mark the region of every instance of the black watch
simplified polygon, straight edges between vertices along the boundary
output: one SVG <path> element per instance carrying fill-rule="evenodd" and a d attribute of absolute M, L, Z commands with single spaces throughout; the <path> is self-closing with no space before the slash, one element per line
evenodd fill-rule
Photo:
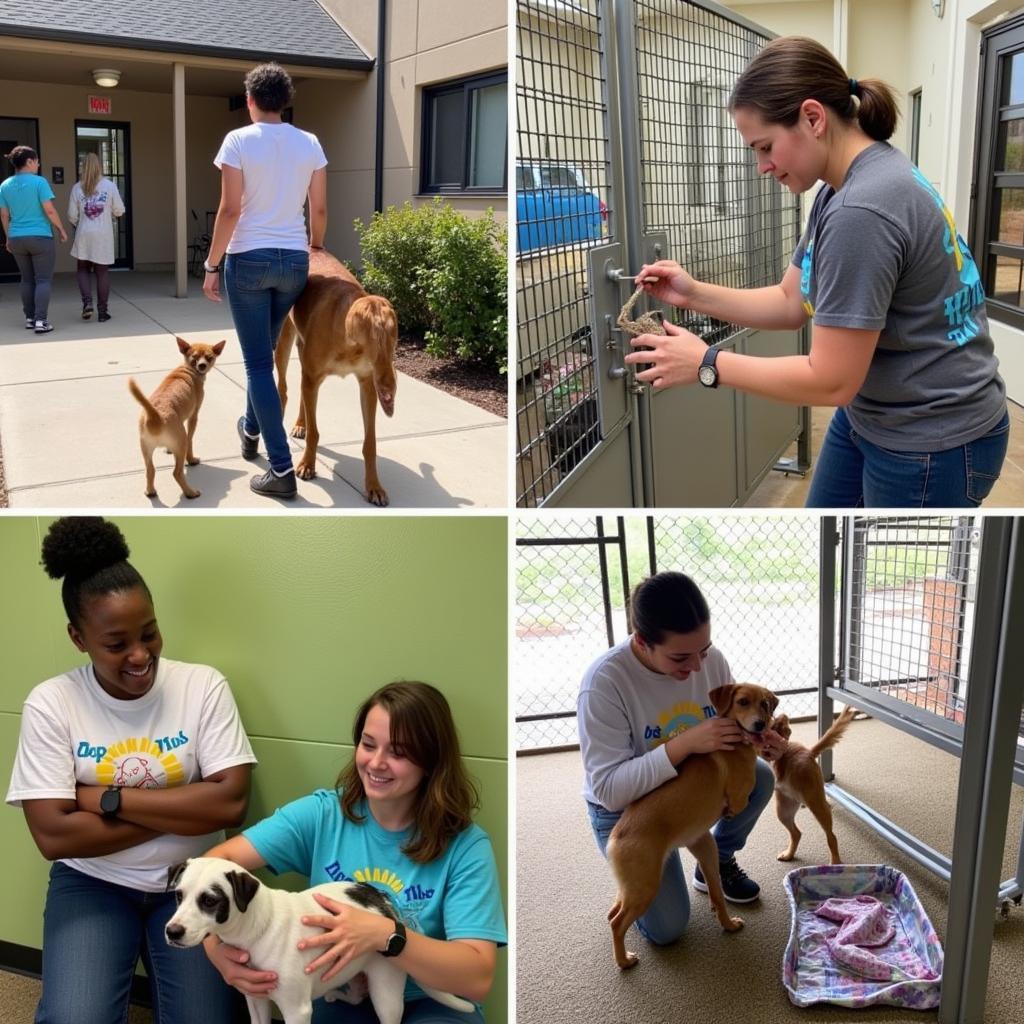
<path fill-rule="evenodd" d="M 222 272 L 223 266 L 223 262 L 215 266 L 211 267 L 206 259 L 203 264 L 205 273 L 214 273 L 218 274 Z"/>
<path fill-rule="evenodd" d="M 119 812 L 121 808 L 121 788 L 115 785 L 112 785 L 103 791 L 100 797 L 100 807 L 103 817 L 111 818 L 116 816 Z"/>
<path fill-rule="evenodd" d="M 389 936 L 384 949 L 380 951 L 382 956 L 389 957 L 394 957 L 398 955 L 403 951 L 406 944 L 406 930 L 404 925 L 401 921 L 395 920 L 393 933 Z"/>
<path fill-rule="evenodd" d="M 719 385 L 719 376 L 715 363 L 720 350 L 717 346 L 709 346 L 699 367 L 697 376 L 699 381 L 703 386 L 716 389 Z"/>

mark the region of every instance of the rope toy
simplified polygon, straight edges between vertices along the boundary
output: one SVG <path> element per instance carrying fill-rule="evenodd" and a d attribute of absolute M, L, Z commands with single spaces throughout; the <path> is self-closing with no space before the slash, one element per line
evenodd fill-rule
<path fill-rule="evenodd" d="M 667 334 L 661 321 L 650 313 L 644 313 L 635 320 L 630 320 L 630 314 L 639 297 L 644 293 L 643 285 L 638 285 L 633 294 L 622 308 L 616 322 L 617 326 L 633 337 L 645 334 L 662 335 Z"/>

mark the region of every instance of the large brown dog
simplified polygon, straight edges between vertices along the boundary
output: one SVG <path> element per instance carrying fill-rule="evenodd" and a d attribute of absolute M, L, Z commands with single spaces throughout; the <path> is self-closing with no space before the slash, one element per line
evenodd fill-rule
<path fill-rule="evenodd" d="M 199 412 L 203 401 L 205 377 L 227 343 L 223 340 L 212 346 L 202 343 L 190 344 L 178 336 L 176 340 L 179 351 L 184 355 L 184 362 L 167 375 L 148 399 L 132 378 L 128 380 L 129 391 L 144 409 L 139 421 L 140 443 L 146 470 L 146 497 L 156 497 L 153 451 L 163 445 L 175 458 L 173 476 L 186 498 L 197 498 L 201 493 L 189 485 L 185 477 L 184 464 L 195 465 L 201 460 L 194 454 L 193 443 Z"/>
<path fill-rule="evenodd" d="M 778 716 L 770 725 L 788 744 L 786 751 L 771 764 L 776 777 L 775 795 L 777 817 L 790 833 L 790 846 L 776 857 L 781 861 L 793 861 L 802 834 L 795 824 L 795 816 L 801 806 L 807 806 L 824 830 L 831 858 L 831 864 L 841 864 L 837 841 L 833 829 L 831 810 L 827 802 L 822 773 L 817 759 L 821 752 L 834 746 L 841 738 L 856 713 L 853 707 L 847 706 L 821 738 L 809 749 L 798 743 L 790 742 L 792 730 L 787 715 Z"/>
<path fill-rule="evenodd" d="M 301 479 L 310 479 L 316 475 L 316 457 L 319 435 L 316 418 L 318 391 L 325 378 L 333 374 L 344 376 L 353 373 L 358 378 L 364 431 L 365 498 L 377 506 L 386 506 L 389 498 L 377 475 L 375 417 L 378 399 L 386 416 L 393 415 L 396 384 L 394 357 L 397 341 L 397 319 L 392 305 L 384 298 L 367 294 L 347 268 L 331 254 L 317 249 L 311 253 L 309 280 L 283 326 L 275 353 L 279 395 L 283 413 L 287 398 L 286 370 L 293 342 L 297 335 L 301 369 L 301 406 L 291 435 L 306 440 L 305 450 L 295 470 Z"/>
<path fill-rule="evenodd" d="M 628 806 L 612 831 L 605 851 L 619 885 L 618 898 L 609 913 L 615 959 L 620 968 L 634 967 L 638 957 L 624 948 L 627 928 L 645 912 L 657 894 L 666 857 L 679 846 L 686 846 L 697 860 L 707 885 L 709 897 L 724 930 L 735 931 L 742 927 L 742 919 L 729 916 L 721 884 L 716 843 L 709 830 L 724 814 L 735 815 L 745 808 L 755 784 L 756 746 L 746 744 L 732 749 L 688 756 L 675 777 Z M 709 696 L 719 716 L 734 718 L 753 740 L 757 740 L 769 724 L 779 699 L 770 691 L 760 686 L 731 684 L 713 689 Z"/>

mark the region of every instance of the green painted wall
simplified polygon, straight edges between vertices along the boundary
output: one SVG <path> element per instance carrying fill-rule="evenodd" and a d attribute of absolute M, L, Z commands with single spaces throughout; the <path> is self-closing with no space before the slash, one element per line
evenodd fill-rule
<path fill-rule="evenodd" d="M 115 518 L 131 547 L 131 559 L 151 588 L 168 658 L 214 665 L 228 678 L 261 766 L 256 769 L 249 817 L 253 822 L 286 801 L 332 782 L 352 751 L 348 739 L 356 706 L 379 685 L 397 679 L 421 679 L 440 687 L 451 702 L 468 768 L 480 784 L 482 807 L 477 820 L 491 836 L 499 866 L 507 915 L 507 525 L 503 516 L 400 517 L 390 516 L 148 516 Z M 84 660 L 67 638 L 58 582 L 47 578 L 39 563 L 40 542 L 51 519 L 10 516 L 0 517 L 0 660 L 0 785 L 6 794 L 17 743 L 22 701 L 35 684 Z M 0 877 L 6 879 L 0 939 L 39 948 L 47 865 L 31 841 L 20 808 L 0 808 Z M 485 1008 L 488 1021 L 503 1024 L 507 1018 L 507 954 L 499 955 L 500 974 Z"/>

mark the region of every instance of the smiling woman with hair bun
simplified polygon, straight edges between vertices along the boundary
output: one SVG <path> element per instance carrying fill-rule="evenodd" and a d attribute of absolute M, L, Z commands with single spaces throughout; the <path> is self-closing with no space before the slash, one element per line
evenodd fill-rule
<path fill-rule="evenodd" d="M 44 915 L 42 993 L 36 1019 L 54 1024 L 109 1024 L 126 1019 L 132 977 L 141 955 L 151 981 L 156 1019 L 168 1024 L 222 1024 L 238 1019 L 239 1002 L 199 950 L 172 950 L 164 940 L 164 927 L 176 908 L 174 894 L 166 892 L 168 868 L 222 840 L 224 828 L 241 824 L 246 812 L 253 755 L 227 681 L 213 668 L 166 659 L 151 591 L 129 560 L 129 547 L 117 525 L 99 518 L 67 517 L 53 522 L 42 544 L 42 563 L 49 577 L 62 580 L 61 593 L 70 641 L 89 661 L 35 686 L 24 703 L 19 743 L 6 802 L 21 807 L 35 844 L 52 865 Z"/>

